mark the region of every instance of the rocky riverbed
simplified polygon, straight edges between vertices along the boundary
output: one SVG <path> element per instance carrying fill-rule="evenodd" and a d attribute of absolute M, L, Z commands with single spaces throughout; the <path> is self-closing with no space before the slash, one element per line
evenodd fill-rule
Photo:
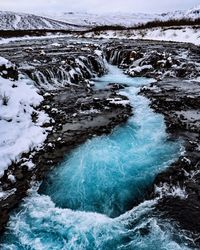
<path fill-rule="evenodd" d="M 164 114 L 167 127 L 171 139 L 182 139 L 184 151 L 178 160 L 165 171 L 159 174 L 156 178 L 153 186 L 149 191 L 148 198 L 160 197 L 157 208 L 164 217 L 175 221 L 192 236 L 196 243 L 200 243 L 200 211 L 200 102 L 200 66 L 199 47 L 189 44 L 174 43 L 166 42 L 120 40 L 106 41 L 78 41 L 62 38 L 57 39 L 49 38 L 14 42 L 0 46 L 0 54 L 15 64 L 17 68 L 11 68 L 11 73 L 15 72 L 13 79 L 16 79 L 18 74 L 23 74 L 33 80 L 43 96 L 45 101 L 37 108 L 46 112 L 50 118 L 49 123 L 42 125 L 50 129 L 43 148 L 37 151 L 35 150 L 23 155 L 19 161 L 12 164 L 1 179 L 2 190 L 8 191 L 9 195 L 0 202 L 1 212 L 0 229 L 3 229 L 8 219 L 8 212 L 17 205 L 25 195 L 31 185 L 31 181 L 42 180 L 48 170 L 59 162 L 67 152 L 87 139 L 104 133 L 108 133 L 117 125 L 126 121 L 133 111 L 127 101 L 127 98 L 117 93 L 118 89 L 123 88 L 121 84 L 114 84 L 112 88 L 104 90 L 95 90 L 89 80 L 94 77 L 103 75 L 106 71 L 105 64 L 105 58 L 112 64 L 124 69 L 125 73 L 132 77 L 147 77 L 154 78 L 158 81 L 149 86 L 141 88 L 140 94 L 149 98 L 155 111 Z M 27 163 L 31 161 L 36 167 L 28 171 Z M 12 182 L 8 177 L 11 173 L 17 181 Z M 37 120 L 37 111 L 31 118 Z M 7 72 L 3 71 L 4 77 L 8 77 Z"/>
<path fill-rule="evenodd" d="M 200 58 L 199 56 L 200 48 L 190 44 L 181 44 L 146 41 L 140 42 L 136 41 L 128 42 L 110 45 L 107 49 L 107 59 L 112 63 L 124 68 L 125 72 L 131 76 L 143 76 L 156 78 L 158 81 L 147 87 L 143 87 L 139 93 L 151 99 L 151 106 L 155 111 L 164 114 L 167 128 L 172 138 L 179 138 L 183 141 L 184 151 L 181 157 L 166 170 L 158 175 L 155 180 L 154 185 L 150 193 L 150 197 L 160 197 L 157 207 L 165 218 L 172 219 L 179 223 L 179 225 L 191 235 L 196 243 L 200 244 L 200 148 L 200 84 L 199 80 L 200 72 Z"/>

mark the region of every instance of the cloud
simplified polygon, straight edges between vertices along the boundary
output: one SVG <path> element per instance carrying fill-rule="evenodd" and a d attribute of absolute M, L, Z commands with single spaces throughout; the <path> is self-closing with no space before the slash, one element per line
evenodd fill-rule
<path fill-rule="evenodd" d="M 157 0 L 100 0 L 35 0 L 31 1 L 23 0 L 0 0 L 0 9 L 5 10 L 19 11 L 30 12 L 58 11 L 76 11 L 101 12 L 149 12 L 164 12 L 173 10 L 178 9 L 187 9 L 199 4 L 199 0 L 169 0 L 165 1 Z"/>

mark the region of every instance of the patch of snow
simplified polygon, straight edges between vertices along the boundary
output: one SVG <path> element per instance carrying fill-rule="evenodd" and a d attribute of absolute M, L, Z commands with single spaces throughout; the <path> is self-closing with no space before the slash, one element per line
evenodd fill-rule
<path fill-rule="evenodd" d="M 96 49 L 95 51 L 94 49 L 94 53 L 99 56 L 102 56 L 102 50 L 100 50 Z"/>
<path fill-rule="evenodd" d="M 6 68 L 8 68 L 12 66 L 11 62 L 10 62 L 6 59 L 2 57 L 0 57 L 0 66 L 5 65 Z"/>
<path fill-rule="evenodd" d="M 52 43 L 51 45 L 56 47 L 60 47 L 62 45 L 58 43 Z"/>
<path fill-rule="evenodd" d="M 18 160 L 23 152 L 27 152 L 37 146 L 42 144 L 45 139 L 46 139 L 47 133 L 45 129 L 40 126 L 49 119 L 48 115 L 42 111 L 36 111 L 35 108 L 40 104 L 44 97 L 38 94 L 38 89 L 34 86 L 32 81 L 23 77 L 24 76 L 20 75 L 20 79 L 16 82 L 0 77 L 0 91 L 1 95 L 5 95 L 8 99 L 6 106 L 1 99 L 0 102 L 0 176 L 2 176 L 5 169 L 10 165 L 12 161 Z M 33 112 L 38 112 L 38 120 L 34 123 L 31 116 Z M 15 84 L 15 87 L 12 85 Z"/>
<path fill-rule="evenodd" d="M 78 113 L 83 114 L 87 114 L 85 115 L 90 114 L 95 114 L 100 113 L 100 111 L 96 109 L 92 108 L 90 110 L 86 110 L 82 111 L 82 110 Z"/>
<path fill-rule="evenodd" d="M 16 181 L 16 179 L 14 175 L 10 174 L 9 173 L 8 178 L 12 183 L 15 183 Z"/>
<path fill-rule="evenodd" d="M 107 98 L 108 101 L 112 104 L 121 105 L 126 106 L 130 104 L 130 101 L 128 100 L 123 100 L 120 98 L 112 98 L 114 99 L 110 98 Z"/>
<path fill-rule="evenodd" d="M 150 65 L 145 65 L 141 66 L 137 66 L 132 68 L 132 67 L 129 69 L 127 73 L 132 76 L 134 76 L 144 71 L 153 69 L 154 68 Z"/>
<path fill-rule="evenodd" d="M 21 165 L 27 166 L 29 170 L 33 169 L 35 166 L 35 164 L 30 160 L 25 162 Z"/>

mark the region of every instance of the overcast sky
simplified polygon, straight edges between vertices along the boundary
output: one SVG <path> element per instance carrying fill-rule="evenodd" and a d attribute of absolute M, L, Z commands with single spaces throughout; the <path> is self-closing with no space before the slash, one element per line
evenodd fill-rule
<path fill-rule="evenodd" d="M 106 12 L 151 12 L 165 12 L 173 10 L 182 10 L 186 9 L 191 8 L 197 5 L 200 5 L 200 0 L 0 0 L 0 10 L 7 10 L 27 12 L 34 12 L 57 11 L 65 12 L 70 11 L 75 11 L 82 12 L 80 11 L 95 12 L 99 12 L 97 13 Z"/>

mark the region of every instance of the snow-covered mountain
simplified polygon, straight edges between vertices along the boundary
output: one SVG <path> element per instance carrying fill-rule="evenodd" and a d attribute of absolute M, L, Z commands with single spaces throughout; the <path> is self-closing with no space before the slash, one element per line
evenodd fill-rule
<path fill-rule="evenodd" d="M 62 21 L 54 20 L 50 18 L 40 16 L 31 14 L 19 13 L 3 11 L 0 11 L 0 30 L 30 30 L 39 29 L 58 30 L 62 29 L 73 30 L 78 30 L 83 28 L 75 25 Z"/>
<path fill-rule="evenodd" d="M 91 13 L 73 12 L 56 13 L 50 12 L 43 14 L 45 16 L 50 17 L 57 20 L 62 21 L 68 22 L 77 25 L 82 25 L 90 27 L 107 25 L 109 26 L 122 25 L 120 26 L 130 27 L 138 24 L 145 23 L 156 20 L 166 21 L 170 19 L 182 19 L 186 18 L 195 19 L 200 18 L 200 5 L 196 7 L 185 11 L 175 11 L 166 13 L 158 14 L 133 13 L 125 13 L 95 14 Z"/>
<path fill-rule="evenodd" d="M 89 27 L 100 26 L 109 25 L 107 26 L 112 26 L 119 25 L 128 27 L 140 23 L 144 23 L 155 20 L 156 19 L 162 17 L 158 14 L 154 14 L 134 13 L 118 13 L 102 14 L 98 14 L 79 12 L 74 12 L 54 13 L 50 12 L 42 15 L 46 16 L 53 18 L 57 20 L 61 20 L 67 22 L 78 25 L 83 25 Z"/>
<path fill-rule="evenodd" d="M 40 15 L 10 12 L 4 11 L 0 11 L 0 30 L 32 30 L 36 29 L 43 30 L 41 29 L 56 30 L 64 29 L 67 30 L 82 30 L 93 27 L 98 26 L 115 26 L 119 25 L 121 26 L 130 27 L 134 26 L 138 24 L 144 24 L 156 20 L 166 21 L 170 19 L 177 19 L 177 20 L 185 18 L 195 19 L 200 18 L 200 5 L 196 7 L 185 11 L 177 11 L 159 14 L 132 13 L 119 13 L 101 14 L 74 12 L 52 12 L 40 13 Z"/>
<path fill-rule="evenodd" d="M 200 18 L 200 5 L 198 6 L 197 6 L 188 10 L 184 11 L 177 11 L 165 13 L 161 14 L 162 18 L 161 19 L 163 20 L 176 19 L 180 20 L 178 19 L 185 19 L 183 18 L 188 19 L 186 18 L 191 19 L 195 19 Z"/>

